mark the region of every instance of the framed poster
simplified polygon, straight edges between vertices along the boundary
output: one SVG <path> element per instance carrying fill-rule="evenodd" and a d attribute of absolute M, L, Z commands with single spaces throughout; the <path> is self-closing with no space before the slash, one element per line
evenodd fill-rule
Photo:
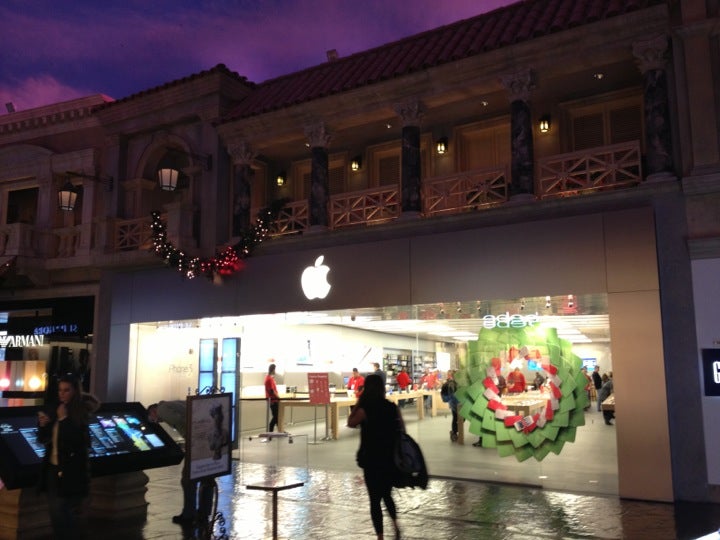
<path fill-rule="evenodd" d="M 231 443 L 232 393 L 215 394 L 191 396 L 187 396 L 187 422 L 186 459 L 189 465 L 189 476 L 191 480 L 198 480 L 230 474 L 231 470 Z"/>

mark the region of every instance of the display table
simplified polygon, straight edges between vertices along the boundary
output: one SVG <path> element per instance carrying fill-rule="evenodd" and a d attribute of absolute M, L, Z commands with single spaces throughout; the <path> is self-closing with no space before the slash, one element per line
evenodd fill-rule
<path fill-rule="evenodd" d="M 418 418 L 420 420 L 424 419 L 424 408 L 423 403 L 424 391 L 411 391 L 409 392 L 401 392 L 389 394 L 386 395 L 386 399 L 395 403 L 399 405 L 399 401 L 404 400 L 415 399 L 416 403 Z"/>
<path fill-rule="evenodd" d="M 329 404 L 315 404 L 310 402 L 309 399 L 293 398 L 280 400 L 278 410 L 278 431 L 284 431 L 286 409 L 290 409 L 294 407 L 327 407 L 326 420 L 329 424 L 331 438 L 336 440 L 339 434 L 340 412 L 340 407 L 351 407 L 355 405 L 358 400 L 354 397 L 335 394 L 331 399 Z M 424 414 L 423 399 L 425 392 L 421 391 L 413 391 L 402 393 L 395 393 L 386 395 L 386 399 L 397 404 L 401 400 L 415 399 L 417 408 L 418 419 L 424 419 Z"/>
<path fill-rule="evenodd" d="M 524 416 L 531 416 L 535 414 L 540 414 L 546 407 L 547 401 L 550 397 L 549 394 L 544 394 L 533 392 L 527 392 L 522 394 L 510 395 L 504 395 L 501 402 L 517 415 Z"/>

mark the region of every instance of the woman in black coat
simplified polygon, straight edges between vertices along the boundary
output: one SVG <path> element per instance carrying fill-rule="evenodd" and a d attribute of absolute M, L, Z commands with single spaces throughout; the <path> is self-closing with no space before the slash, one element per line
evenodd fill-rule
<path fill-rule="evenodd" d="M 385 386 L 380 375 L 371 374 L 365 378 L 364 389 L 347 422 L 348 427 L 361 426 L 361 441 L 357 456 L 358 465 L 363 468 L 365 483 L 369 493 L 371 517 L 378 540 L 383 540 L 383 519 L 381 502 L 383 500 L 394 525 L 396 539 L 400 539 L 400 531 L 398 527 L 396 507 L 392 495 L 392 482 L 396 471 L 394 463 L 394 443 L 398 431 L 405 428 L 397 405 L 385 399 Z"/>
<path fill-rule="evenodd" d="M 99 408 L 97 400 L 91 396 L 83 396 L 79 379 L 70 373 L 59 378 L 57 407 L 38 413 L 39 439 L 45 446 L 45 452 L 41 482 L 41 489 L 46 490 L 52 528 L 57 539 L 76 539 L 85 537 L 81 518 L 83 503 L 89 492 L 90 477 L 89 460 L 89 413 Z"/>

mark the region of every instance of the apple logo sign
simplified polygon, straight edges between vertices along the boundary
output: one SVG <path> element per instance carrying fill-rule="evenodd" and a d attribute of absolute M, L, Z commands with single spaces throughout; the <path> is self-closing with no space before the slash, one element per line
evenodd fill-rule
<path fill-rule="evenodd" d="M 320 255 L 316 260 L 313 266 L 306 267 L 301 276 L 301 283 L 302 289 L 307 299 L 324 299 L 330 291 L 331 285 L 327 280 L 327 276 L 330 270 L 328 266 L 323 264 L 324 256 Z"/>

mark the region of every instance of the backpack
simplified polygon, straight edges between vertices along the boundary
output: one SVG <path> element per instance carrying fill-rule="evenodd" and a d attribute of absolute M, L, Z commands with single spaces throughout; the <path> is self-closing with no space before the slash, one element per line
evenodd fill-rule
<path fill-rule="evenodd" d="M 405 487 L 426 489 L 428 482 L 428 474 L 423 454 L 417 442 L 409 435 L 403 431 L 399 431 L 396 437 L 395 446 L 393 455 L 396 473 L 393 479 L 392 485 L 397 488 L 405 488 Z"/>
<path fill-rule="evenodd" d="M 443 402 L 448 403 L 453 395 L 454 395 L 457 389 L 457 384 L 455 380 L 449 378 L 441 387 L 440 395 Z"/>

